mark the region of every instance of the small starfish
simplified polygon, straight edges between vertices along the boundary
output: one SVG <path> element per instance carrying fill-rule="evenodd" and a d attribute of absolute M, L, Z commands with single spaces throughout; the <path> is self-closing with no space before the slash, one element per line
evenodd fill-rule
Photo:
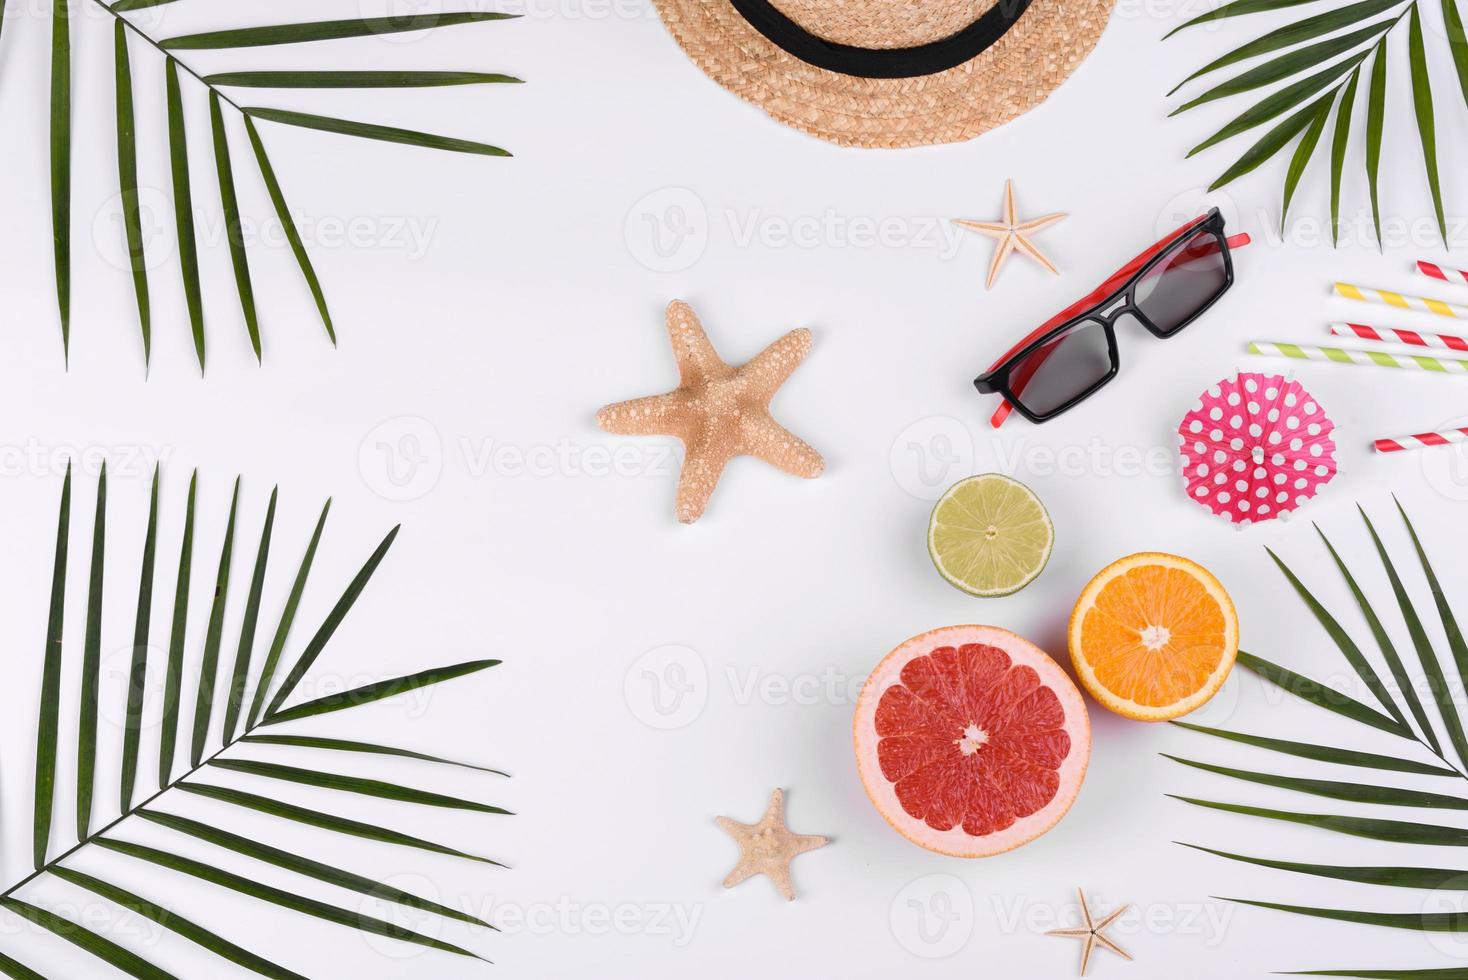
<path fill-rule="evenodd" d="M 774 421 L 769 411 L 770 399 L 808 353 L 812 340 L 810 330 L 798 329 L 785 334 L 746 364 L 736 368 L 724 362 L 715 351 L 691 307 L 676 299 L 667 307 L 667 326 L 680 374 L 680 386 L 672 392 L 608 405 L 598 412 L 598 422 L 605 431 L 621 434 L 659 434 L 676 436 L 685 443 L 685 457 L 678 488 L 675 508 L 679 522 L 692 523 L 701 516 L 726 464 L 738 455 L 752 455 L 792 475 L 815 479 L 825 469 L 822 457 L 811 447 Z"/>
<path fill-rule="evenodd" d="M 983 222 L 964 219 L 955 219 L 954 223 L 963 228 L 975 231 L 998 240 L 990 265 L 986 281 L 986 289 L 991 289 L 1003 264 L 1010 254 L 1017 250 L 1029 256 L 1053 273 L 1058 274 L 1058 270 L 1029 238 L 1029 234 L 1040 230 L 1066 217 L 1065 213 L 1053 213 L 1023 222 L 1018 220 L 1012 183 L 1010 179 L 1006 184 L 1003 219 L 993 222 Z"/>
<path fill-rule="evenodd" d="M 829 839 L 823 836 L 792 834 L 784 822 L 783 789 L 775 789 L 766 813 L 757 824 L 746 824 L 721 816 L 716 819 L 717 825 L 732 837 L 740 847 L 740 860 L 722 883 L 725 888 L 730 888 L 756 874 L 764 874 L 771 879 L 784 897 L 792 902 L 795 897 L 789 866 L 795 856 L 827 845 Z"/>
<path fill-rule="evenodd" d="M 1089 961 L 1093 951 L 1098 945 L 1108 949 L 1129 961 L 1134 958 L 1105 934 L 1107 928 L 1129 909 L 1129 905 L 1123 906 L 1114 911 L 1098 922 L 1093 921 L 1083 890 L 1077 889 L 1082 914 L 1085 924 L 1085 928 L 1050 930 L 1045 935 L 1081 939 L 1084 943 L 1081 956 L 1080 976 L 1085 976 Z"/>

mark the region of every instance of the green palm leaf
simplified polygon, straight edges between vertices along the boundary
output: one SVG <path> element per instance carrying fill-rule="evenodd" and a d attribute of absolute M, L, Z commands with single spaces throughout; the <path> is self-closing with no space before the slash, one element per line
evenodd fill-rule
<path fill-rule="evenodd" d="M 1199 105 L 1269 85 L 1327 61 L 1381 35 L 1395 23 L 1395 19 L 1387 19 L 1346 34 L 1297 49 L 1270 60 L 1210 89 L 1173 110 L 1169 115 L 1174 116 Z"/>
<path fill-rule="evenodd" d="M 1370 200 L 1376 237 L 1380 249 L 1381 243 L 1380 213 L 1378 191 L 1378 176 L 1384 128 L 1385 106 L 1385 90 L 1387 74 L 1387 50 L 1384 38 L 1376 47 L 1368 93 L 1368 107 L 1366 125 L 1366 166 Z"/>
<path fill-rule="evenodd" d="M 52 872 L 56 877 L 90 891 L 148 919 L 224 958 L 260 975 L 281 980 L 307 980 L 303 976 L 259 956 L 178 915 L 126 890 L 75 870 L 58 866 Z"/>
<path fill-rule="evenodd" d="M 360 596 L 397 536 L 401 526 L 396 526 L 388 533 L 362 567 L 344 592 L 310 641 L 285 679 L 267 708 L 266 715 L 274 714 L 311 667 L 326 645 L 337 628 Z"/>
<path fill-rule="evenodd" d="M 1386 128 L 1388 39 L 1403 24 L 1409 69 L 1402 84 L 1409 86 L 1428 188 L 1440 234 L 1446 243 L 1446 224 L 1437 148 L 1437 130 L 1429 71 L 1428 40 L 1422 28 L 1421 0 L 1358 0 L 1332 7 L 1325 5 L 1213 58 L 1174 87 L 1169 97 L 1193 80 L 1250 59 L 1265 59 L 1179 105 L 1170 115 L 1277 83 L 1284 84 L 1189 151 L 1189 156 L 1287 113 L 1297 113 L 1261 140 L 1215 187 L 1256 168 L 1300 133 L 1307 133 L 1286 173 L 1281 222 L 1323 125 L 1313 113 L 1301 120 L 1297 110 L 1323 92 L 1330 97 L 1340 94 L 1332 145 L 1331 214 L 1333 244 L 1339 241 L 1342 172 L 1351 132 L 1351 119 L 1364 60 L 1371 59 L 1366 95 L 1367 108 L 1364 136 L 1368 190 L 1378 243 L 1381 238 L 1379 174 Z M 1468 107 L 1468 40 L 1456 0 L 1441 0 L 1446 45 L 1455 67 L 1463 106 Z M 1186 22 L 1167 36 L 1189 26 L 1255 13 L 1285 11 L 1298 5 L 1294 0 L 1234 0 Z"/>
<path fill-rule="evenodd" d="M 432 842 L 396 831 L 348 818 L 341 817 L 231 788 L 214 786 L 188 780 L 176 784 L 180 790 L 221 802 L 294 821 L 294 822 L 364 839 L 393 844 L 503 867 L 502 862 Z"/>
<path fill-rule="evenodd" d="M 508 151 L 488 144 L 405 129 L 342 119 L 295 111 L 260 107 L 246 107 L 242 110 L 252 118 L 332 133 L 420 147 L 489 156 L 506 157 L 511 155 Z"/>
<path fill-rule="evenodd" d="M 1210 147 L 1263 124 L 1298 106 L 1356 68 L 1364 58 L 1361 54 L 1278 90 L 1238 116 L 1211 136 L 1188 151 L 1187 157 L 1191 157 Z M 1293 116 L 1260 141 L 1260 145 L 1268 145 L 1272 148 L 1261 160 L 1271 156 L 1307 125 L 1317 107 L 1317 102 Z M 1328 95 L 1322 101 L 1328 102 L 1332 96 Z"/>
<path fill-rule="evenodd" d="M 259 718 L 298 608 L 331 506 L 329 498 L 323 507 L 294 580 L 265 661 L 248 716 L 246 728 L 254 728 Z"/>
<path fill-rule="evenodd" d="M 1342 174 L 1348 146 L 1352 114 L 1360 71 L 1359 65 L 1352 73 L 1338 105 L 1331 149 L 1331 184 L 1330 197 L 1332 245 L 1338 244 L 1340 224 L 1339 220 Z"/>
<path fill-rule="evenodd" d="M 1418 657 L 1416 677 L 1400 661 L 1379 617 L 1329 539 L 1320 534 L 1378 642 L 1422 730 L 1420 735 L 1356 702 L 1330 703 L 1338 693 L 1306 681 L 1273 664 L 1255 664 L 1243 653 L 1239 660 L 1284 688 L 1362 725 L 1414 739 L 1449 765 L 1418 700 L 1410 694 L 1420 680 L 1427 683 L 1458 760 L 1465 761 L 1462 727 L 1453 689 L 1432 646 L 1422 620 L 1392 558 L 1364 508 L 1358 508 Z M 1180 801 L 1210 809 L 1400 845 L 1468 847 L 1468 828 L 1419 822 L 1293 811 L 1177 796 Z M 1468 811 L 1468 792 L 1437 793 L 1404 786 L 1384 786 L 1242 769 L 1168 756 L 1184 765 L 1243 781 L 1358 804 Z M 1352 866 L 1272 859 L 1188 843 L 1190 848 L 1255 867 L 1379 887 L 1458 891 L 1468 888 L 1468 869 L 1391 865 Z M 1180 727 L 1247 745 L 1269 749 L 1316 762 L 1360 766 L 1417 775 L 1468 777 L 1460 771 L 1355 750 L 1345 745 L 1320 746 L 1229 732 L 1183 723 Z M 1262 908 L 1362 925 L 1421 931 L 1468 931 L 1468 912 L 1393 912 L 1313 907 L 1254 900 L 1229 899 Z M 1468 664 L 1468 645 L 1415 528 L 1400 502 L 1395 502 L 1428 584 L 1461 681 L 1463 664 Z M 1367 662 L 1322 604 L 1290 575 L 1297 592 L 1352 666 Z M 1303 975 L 1383 977 L 1452 976 L 1451 971 L 1406 969 L 1354 971 L 1340 970 L 1310 971 Z M 1375 691 L 1374 673 L 1360 674 Z"/>
<path fill-rule="evenodd" d="M 1188 28 L 1201 24 L 1215 22 L 1219 20 L 1248 14 L 1281 10 L 1307 3 L 1319 2 L 1319 0 L 1232 0 L 1232 1 L 1198 16 L 1171 30 L 1164 39 Z"/>
<path fill-rule="evenodd" d="M 1173 726 L 1293 756 L 1334 764 L 1432 776 L 1457 777 L 1459 773 L 1451 769 L 1378 754 L 1355 751 L 1351 749 L 1285 740 L 1228 731 L 1180 721 L 1172 721 Z"/>
<path fill-rule="evenodd" d="M 1378 729 L 1406 738 L 1412 738 L 1412 733 L 1405 726 L 1346 695 L 1240 649 L 1237 662 L 1289 693 L 1327 710 Z"/>
<path fill-rule="evenodd" d="M 129 674 L 120 794 L 120 812 L 127 813 L 131 808 L 135 786 L 143 707 L 146 690 L 148 645 L 150 631 L 156 547 L 160 467 L 155 466 L 151 487 L 149 512 L 138 592 L 137 609 Z"/>
<path fill-rule="evenodd" d="M 197 470 L 190 481 L 179 560 L 167 663 L 159 752 L 159 790 L 165 788 L 171 781 L 176 744 L 191 577 L 192 549 L 197 483 Z"/>
<path fill-rule="evenodd" d="M 64 354 L 69 361 L 71 263 L 70 249 L 71 191 L 71 60 L 69 0 L 51 0 L 50 172 L 54 257 L 58 305 L 62 330 Z"/>
<path fill-rule="evenodd" d="M 1241 158 L 1210 185 L 1210 190 L 1214 190 L 1255 169 L 1282 149 L 1286 144 L 1315 120 L 1323 109 L 1329 106 L 1331 95 L 1326 95 L 1316 102 L 1290 117 L 1271 130 L 1248 150 Z"/>
<path fill-rule="evenodd" d="M 1468 847 L 1468 829 L 1455 827 L 1385 819 L 1356 817 L 1286 811 L 1190 798 L 1168 794 L 1172 798 L 1200 807 L 1315 827 L 1343 834 L 1382 841 L 1440 846 Z"/>
<path fill-rule="evenodd" d="M 1403 662 L 1373 606 L 1365 595 L 1355 578 L 1330 541 L 1317 526 L 1316 530 L 1351 592 L 1386 662 L 1395 682 L 1430 749 L 1441 757 L 1441 749 L 1434 730 Z M 1393 715 L 1406 727 L 1406 723 L 1399 710 L 1391 710 L 1395 707 L 1389 695 L 1378 694 Z"/>
<path fill-rule="evenodd" d="M 108 479 L 105 469 L 98 480 L 91 554 L 86 576 L 86 613 L 79 668 L 76 836 L 55 859 L 48 857 L 53 819 L 67 579 L 72 480 L 69 468 L 61 492 L 37 727 L 33 872 L 0 889 L 0 907 L 36 924 L 97 960 L 134 977 L 167 977 L 171 975 L 98 933 L 20 897 L 20 890 L 47 875 L 89 891 L 161 925 L 218 956 L 268 978 L 301 976 L 257 952 L 258 942 L 238 943 L 175 913 L 166 903 L 146 899 L 121 882 L 105 881 L 62 864 L 92 845 L 207 881 L 241 896 L 365 932 L 477 959 L 475 952 L 324 901 L 310 898 L 167 851 L 118 839 L 114 831 L 132 816 L 257 861 L 352 892 L 472 925 L 493 926 L 473 915 L 297 851 L 283 850 L 209 820 L 168 813 L 158 801 L 174 789 L 226 804 L 221 816 L 244 809 L 283 823 L 497 865 L 497 861 L 383 827 L 192 780 L 205 766 L 416 805 L 496 815 L 509 814 L 504 808 L 403 786 L 387 780 L 358 778 L 277 763 L 230 759 L 222 755 L 245 740 L 298 754 L 302 749 L 325 749 L 478 768 L 422 753 L 325 736 L 252 736 L 257 723 L 241 719 L 278 498 L 273 490 L 262 529 L 224 711 L 226 715 L 220 747 L 206 758 L 235 533 L 239 519 L 241 481 L 236 479 L 213 586 L 194 706 L 190 766 L 178 779 L 173 774 L 191 577 L 197 475 L 191 477 L 180 550 L 160 735 L 160 788 L 135 809 L 133 803 L 145 687 L 158 528 L 159 470 L 153 473 L 132 637 L 127 714 L 119 782 L 120 814 L 96 831 L 90 823 L 101 735 L 109 729 L 98 725 L 108 523 Z M 478 672 L 499 662 L 487 660 L 427 669 L 290 709 L 294 717 L 319 716 Z M 299 659 L 283 692 L 295 686 L 349 611 L 398 531 L 393 529 L 353 579 Z M 277 647 L 283 647 L 325 521 L 324 508 L 277 630 Z M 40 974 L 0 952 L 0 975 L 29 979 Z"/>
<path fill-rule="evenodd" d="M 1409 29 L 1409 64 L 1413 101 L 1429 188 L 1431 193 L 1440 234 L 1446 246 L 1446 230 L 1436 152 L 1435 123 L 1430 81 L 1427 68 L 1425 47 L 1417 4 L 1410 6 Z"/>
<path fill-rule="evenodd" d="M 481 660 L 440 668 L 434 668 L 412 675 L 374 683 L 348 691 L 325 696 L 273 714 L 267 714 L 263 724 L 268 725 L 338 711 L 387 698 L 469 674 L 501 664 L 500 660 Z"/>
<path fill-rule="evenodd" d="M 462 12 L 411 16 L 368 18 L 291 24 L 210 32 L 167 39 L 161 42 L 163 49 L 170 50 L 239 48 L 319 41 L 428 30 L 439 27 L 478 22 L 512 19 L 519 15 L 488 12 Z"/>
<path fill-rule="evenodd" d="M 1437 869 L 1410 867 L 1334 866 L 1275 860 L 1236 854 L 1185 843 L 1183 846 L 1228 859 L 1253 865 L 1332 879 L 1384 886 L 1420 889 L 1461 888 L 1468 883 L 1468 869 Z"/>
<path fill-rule="evenodd" d="M 39 869 L 45 865 L 53 809 L 59 712 L 66 574 L 68 551 L 72 468 L 68 465 L 61 498 L 51 590 L 38 723 L 33 832 L 33 856 L 35 869 Z"/>
<path fill-rule="evenodd" d="M 1381 679 L 1359 648 L 1337 621 L 1320 603 L 1285 563 L 1271 550 L 1266 548 L 1267 553 L 1287 579 L 1357 674 L 1399 725 L 1406 727 L 1406 721 Z M 1349 573 L 1342 567 L 1343 571 L 1349 579 Z"/>
<path fill-rule="evenodd" d="M 210 767 L 322 788 L 328 788 L 361 795 L 422 805 L 508 816 L 511 812 L 499 807 L 399 785 L 380 780 L 321 772 L 274 763 L 216 758 L 208 763 Z"/>
<path fill-rule="evenodd" d="M 334 906 L 261 883 L 188 858 L 143 845 L 106 838 L 96 838 L 97 846 L 195 877 L 251 897 L 332 922 L 371 933 L 469 957 L 479 958 L 468 950 L 363 914 L 345 911 Z"/>
<path fill-rule="evenodd" d="M 211 90 L 210 97 L 211 130 L 222 206 L 230 255 L 245 324 L 258 363 L 261 359 L 261 341 L 253 288 L 242 230 L 242 222 L 235 187 L 227 135 L 219 94 Z"/>
<path fill-rule="evenodd" d="M 1302 778 L 1241 770 L 1185 759 L 1163 753 L 1164 758 L 1201 770 L 1263 785 L 1354 803 L 1456 810 L 1468 810 L 1468 799 L 1445 794 L 1425 792 L 1395 787 Z"/>
<path fill-rule="evenodd" d="M 1240 899 L 1223 899 L 1246 905 L 1331 920 L 1391 928 L 1441 932 L 1459 932 L 1468 931 L 1468 912 L 1424 913 L 1385 913 L 1308 907 Z"/>
<path fill-rule="evenodd" d="M 88 836 L 94 787 L 97 731 L 97 701 L 100 678 L 101 644 L 101 617 L 103 597 L 106 508 L 106 473 L 105 463 L 99 476 L 91 556 L 79 707 L 76 813 L 77 838 L 84 839 Z"/>
<path fill-rule="evenodd" d="M 506 74 L 459 71 L 392 71 L 298 70 L 294 71 L 246 71 L 218 73 L 204 76 L 203 81 L 211 86 L 257 88 L 312 89 L 415 88 L 486 84 L 523 83 L 521 79 Z"/>
<path fill-rule="evenodd" d="M 176 61 L 169 60 L 166 65 L 166 97 L 171 170 L 174 196 L 174 209 L 181 271 L 196 355 L 202 373 L 205 366 L 205 344 L 202 302 L 185 125 Z"/>
<path fill-rule="evenodd" d="M 321 284 L 287 204 L 281 183 L 256 128 L 256 118 L 322 132 L 482 156 L 507 157 L 510 152 L 493 144 L 284 107 L 245 109 L 226 92 L 230 89 L 324 90 L 435 89 L 453 86 L 517 84 L 522 79 L 501 72 L 423 68 L 356 70 L 323 65 L 306 69 L 240 69 L 226 64 L 206 75 L 184 60 L 194 51 L 227 52 L 272 45 L 314 44 L 513 19 L 518 16 L 485 10 L 246 26 L 159 39 L 124 17 L 125 12 L 160 7 L 176 0 L 47 0 L 46 15 L 50 25 L 49 168 L 55 283 L 64 354 L 69 361 L 72 281 L 72 39 L 74 1 L 112 17 L 112 76 L 122 229 L 137 309 L 145 366 L 151 362 L 153 316 L 138 187 L 152 185 L 156 179 L 140 173 L 128 33 L 132 33 L 164 57 L 167 134 L 179 271 L 196 359 L 202 372 L 206 363 L 206 313 L 184 109 L 185 85 L 199 85 L 208 94 L 214 168 L 219 183 L 222 224 L 245 327 L 258 363 L 264 357 L 259 298 L 251 275 L 243 231 L 247 218 L 242 214 L 228 142 L 228 113 L 239 113 L 272 205 L 331 342 L 336 344 L 336 332 Z M 0 28 L 6 10 L 0 0 Z"/>
<path fill-rule="evenodd" d="M 236 478 L 212 597 L 211 610 L 206 631 L 205 643 L 196 693 L 190 761 L 191 767 L 196 768 L 200 765 L 207 740 L 213 705 L 220 647 L 222 641 L 223 621 L 232 561 L 232 555 L 241 480 Z"/>
<path fill-rule="evenodd" d="M 1172 94 L 1184 85 L 1204 75 L 1244 60 L 1292 46 L 1301 42 L 1326 35 L 1399 5 L 1402 0 L 1358 0 L 1360 1 L 1329 10 L 1270 32 L 1216 59 L 1186 78 L 1168 94 Z M 1319 64 L 1327 55 L 1304 62 L 1304 66 Z"/>
<path fill-rule="evenodd" d="M 1468 745 L 1454 700 L 1454 695 L 1447 682 L 1436 654 L 1391 559 L 1364 510 L 1358 507 L 1387 575 L 1418 656 L 1422 670 L 1460 762 L 1468 765 Z"/>
<path fill-rule="evenodd" d="M 1286 176 L 1281 214 L 1281 233 L 1283 233 L 1285 219 L 1296 188 L 1318 143 L 1331 111 L 1331 102 L 1317 103 L 1319 107 L 1301 139 L 1291 160 Z"/>
<path fill-rule="evenodd" d="M 0 907 L 5 909 L 41 927 L 133 977 L 143 980 L 177 980 L 174 975 L 154 966 L 135 954 L 105 938 L 51 912 L 10 897 L 0 897 Z"/>
<path fill-rule="evenodd" d="M 126 27 L 119 18 L 114 25 L 114 67 L 119 179 L 122 213 L 143 343 L 145 365 L 151 361 L 151 311 L 146 260 L 137 184 L 137 159 L 131 74 Z"/>
<path fill-rule="evenodd" d="M 455 766 L 502 776 L 509 776 L 504 771 L 408 750 L 351 740 L 311 736 L 279 735 L 246 735 L 239 740 L 245 743 L 277 745 L 392 756 Z M 1442 769 L 1441 774 L 1457 775 L 1451 771 Z"/>
<path fill-rule="evenodd" d="M 269 195 L 298 265 L 301 269 L 332 344 L 336 344 L 336 334 L 321 285 L 307 253 L 293 217 L 285 200 L 278 180 L 253 121 L 247 115 L 244 121 L 253 152 Z"/>
<path fill-rule="evenodd" d="M 1465 104 L 1468 105 L 1468 36 L 1465 32 L 1464 25 L 1455 0 L 1442 0 L 1441 6 L 1446 30 L 1460 88 Z"/>
<path fill-rule="evenodd" d="M 235 852 L 330 884 L 387 901 L 476 925 L 494 928 L 491 924 L 469 914 L 404 891 L 386 883 L 337 869 L 329 865 L 234 834 L 185 817 L 146 809 L 139 811 L 139 816 L 146 820 Z"/>
<path fill-rule="evenodd" d="M 278 487 L 272 491 L 258 548 L 243 621 L 238 642 L 227 700 L 223 739 L 227 743 L 233 741 L 248 680 L 249 668 L 259 616 L 278 497 Z"/>

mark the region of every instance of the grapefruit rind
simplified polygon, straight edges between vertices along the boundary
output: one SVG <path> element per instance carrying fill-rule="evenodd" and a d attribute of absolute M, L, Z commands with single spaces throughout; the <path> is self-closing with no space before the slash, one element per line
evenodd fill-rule
<path fill-rule="evenodd" d="M 1079 597 L 1070 617 L 1068 629 L 1068 645 L 1073 666 L 1082 685 L 1100 703 L 1109 710 L 1133 720 L 1156 722 L 1173 720 L 1194 711 L 1213 698 L 1226 680 L 1235 665 L 1239 643 L 1238 615 L 1231 598 L 1217 577 L 1195 561 L 1180 556 L 1159 552 L 1142 552 L 1116 560 L 1096 574 Z M 1147 563 L 1178 569 L 1192 575 L 1220 604 L 1226 623 L 1224 653 L 1217 667 L 1200 688 L 1191 695 L 1172 704 L 1161 706 L 1148 705 L 1118 695 L 1103 685 L 1084 655 L 1080 632 L 1085 613 L 1090 611 L 1103 588 L 1117 576 Z"/>
<path fill-rule="evenodd" d="M 860 777 L 870 800 L 889 825 L 909 840 L 926 849 L 950 856 L 971 858 L 998 855 L 1029 843 L 1053 828 L 1070 809 L 1078 795 L 1088 767 L 1091 746 L 1090 725 L 1085 701 L 1069 676 L 1044 650 L 1009 630 L 983 625 L 961 625 L 939 628 L 911 638 L 890 652 L 874 669 L 861 690 L 853 723 L 853 739 Z M 1044 685 L 1054 691 L 1064 710 L 1071 748 L 1058 770 L 1059 790 L 1048 805 L 1001 831 L 981 837 L 970 836 L 960 825 L 942 832 L 909 815 L 898 800 L 894 786 L 880 771 L 875 718 L 883 692 L 900 681 L 901 671 L 908 661 L 942 647 L 960 647 L 966 644 L 987 644 L 1003 649 L 1014 664 L 1032 667 Z"/>
<path fill-rule="evenodd" d="M 940 575 L 951 585 L 969 595 L 982 598 L 996 598 L 1011 595 L 1021 590 L 1037 578 L 1047 565 L 1053 549 L 1054 533 L 1053 524 L 1047 510 L 1034 492 L 1022 483 L 1002 474 L 992 473 L 969 477 L 959 481 L 949 488 L 935 504 L 930 516 L 927 540 L 929 555 Z M 1046 530 L 1046 538 L 1039 561 L 1020 577 L 998 588 L 988 589 L 977 588 L 949 568 L 935 540 L 940 521 L 938 515 L 961 488 L 978 481 L 1001 482 L 1023 492 L 1037 511 L 1038 522 Z"/>

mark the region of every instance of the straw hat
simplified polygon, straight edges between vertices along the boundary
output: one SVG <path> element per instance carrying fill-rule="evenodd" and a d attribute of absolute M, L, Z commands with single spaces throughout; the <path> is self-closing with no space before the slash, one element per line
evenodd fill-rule
<path fill-rule="evenodd" d="M 843 146 L 898 147 L 966 140 L 1012 119 L 1042 102 L 1092 50 L 1106 24 L 1115 0 L 654 0 L 664 23 L 692 61 L 719 84 L 787 124 Z"/>

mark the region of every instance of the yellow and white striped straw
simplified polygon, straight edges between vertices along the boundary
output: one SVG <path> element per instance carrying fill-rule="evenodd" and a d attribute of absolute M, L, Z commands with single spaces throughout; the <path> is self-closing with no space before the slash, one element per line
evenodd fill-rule
<path fill-rule="evenodd" d="M 1422 297 L 1402 294 L 1387 290 L 1367 288 L 1339 281 L 1334 283 L 1334 289 L 1337 294 L 1356 301 L 1380 303 L 1400 309 L 1421 311 L 1452 318 L 1468 319 L 1468 306 Z"/>
<path fill-rule="evenodd" d="M 1257 355 L 1371 366 L 1376 366 L 1443 373 L 1468 373 L 1468 360 L 1409 354 L 1396 354 L 1373 350 L 1360 350 L 1326 346 L 1301 345 L 1281 342 L 1252 341 L 1248 346 L 1248 352 Z"/>

